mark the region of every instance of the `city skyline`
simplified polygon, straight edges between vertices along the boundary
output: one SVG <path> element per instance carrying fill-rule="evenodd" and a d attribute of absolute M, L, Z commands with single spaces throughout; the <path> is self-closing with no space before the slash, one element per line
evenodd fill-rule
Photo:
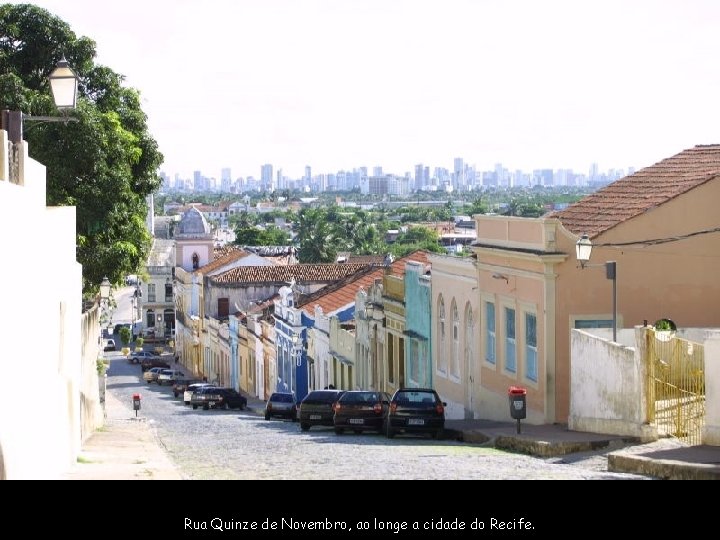
<path fill-rule="evenodd" d="M 128 85 L 139 89 L 150 130 L 166 159 L 160 170 L 189 179 L 195 170 L 219 179 L 223 168 L 230 168 L 235 176 L 259 176 L 262 164 L 272 164 L 290 178 L 302 177 L 307 164 L 315 174 L 379 165 L 400 176 L 419 163 L 451 169 L 457 156 L 481 170 L 492 170 L 497 162 L 513 170 L 568 168 L 586 173 L 593 162 L 604 168 L 640 169 L 695 145 L 716 143 L 720 111 L 710 106 L 720 90 L 720 75 L 712 66 L 712 51 L 720 49 L 720 37 L 714 30 L 720 6 L 705 0 L 571 2 L 562 0 L 541 2 L 428 1 L 214 0 L 203 6 L 187 0 L 107 1 L 101 14 L 89 0 L 39 0 L 32 2 L 63 19 L 77 35 L 97 41 L 98 62 L 126 76 Z"/>

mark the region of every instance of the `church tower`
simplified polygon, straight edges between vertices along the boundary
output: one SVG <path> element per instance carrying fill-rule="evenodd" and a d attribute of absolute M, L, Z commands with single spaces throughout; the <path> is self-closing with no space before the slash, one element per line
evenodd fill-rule
<path fill-rule="evenodd" d="M 214 247 L 213 238 L 208 222 L 197 208 L 193 207 L 184 213 L 175 230 L 175 264 L 188 272 L 192 272 L 212 261 Z"/>

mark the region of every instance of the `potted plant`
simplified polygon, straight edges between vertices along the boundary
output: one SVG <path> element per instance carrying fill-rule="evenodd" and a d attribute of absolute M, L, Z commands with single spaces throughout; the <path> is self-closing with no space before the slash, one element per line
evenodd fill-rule
<path fill-rule="evenodd" d="M 144 338 L 140 337 L 138 337 L 135 342 L 136 344 L 135 350 L 138 351 L 138 352 L 143 350 L 143 348 Z"/>
<path fill-rule="evenodd" d="M 657 339 L 664 341 L 669 341 L 674 335 L 677 329 L 676 324 L 671 319 L 663 318 L 656 321 L 653 325 L 656 335 Z"/>
<path fill-rule="evenodd" d="M 126 326 L 122 326 L 119 330 L 120 339 L 123 346 L 122 353 L 125 355 L 129 354 L 130 350 L 129 345 L 131 338 L 131 330 Z"/>

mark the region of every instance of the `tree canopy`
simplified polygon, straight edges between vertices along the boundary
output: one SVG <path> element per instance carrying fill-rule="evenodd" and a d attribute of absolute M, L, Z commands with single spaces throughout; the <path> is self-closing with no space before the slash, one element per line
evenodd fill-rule
<path fill-rule="evenodd" d="M 0 108 L 21 111 L 32 116 L 56 114 L 47 77 L 63 55 L 79 78 L 77 109 L 72 114 L 80 121 L 69 123 L 26 123 L 25 130 L 30 156 L 47 167 L 47 205 L 52 206 L 75 205 L 77 214 L 77 260 L 83 265 L 83 288 L 86 293 L 94 292 L 105 275 L 114 283 L 119 283 L 126 274 L 134 273 L 145 261 L 152 242 L 144 222 L 147 212 L 146 197 L 158 189 L 161 181 L 156 171 L 164 159 L 148 130 L 146 114 L 141 110 L 139 90 L 123 86 L 124 77 L 107 67 L 95 64 L 96 48 L 94 41 L 86 37 L 77 37 L 68 24 L 42 8 L 28 4 L 2 4 L 0 8 Z"/>

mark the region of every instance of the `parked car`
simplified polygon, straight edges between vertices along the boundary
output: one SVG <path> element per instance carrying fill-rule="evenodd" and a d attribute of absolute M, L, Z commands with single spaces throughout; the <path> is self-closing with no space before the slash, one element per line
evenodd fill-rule
<path fill-rule="evenodd" d="M 334 415 L 333 420 L 335 433 L 339 435 L 343 433 L 346 428 L 351 429 L 356 433 L 360 433 L 365 430 L 374 430 L 382 433 L 385 427 L 385 422 L 390 402 L 391 396 L 385 392 L 367 391 L 346 391 L 337 401 L 334 406 Z"/>
<path fill-rule="evenodd" d="M 278 417 L 291 419 L 293 421 L 297 421 L 297 406 L 295 398 L 292 393 L 280 392 L 274 392 L 266 402 L 265 415 L 265 420 L 270 420 L 271 417 Z"/>
<path fill-rule="evenodd" d="M 164 384 L 173 385 L 176 379 L 185 376 L 182 372 L 178 370 L 166 369 L 162 369 L 159 373 L 156 382 L 161 386 Z"/>
<path fill-rule="evenodd" d="M 341 397 L 344 391 L 340 390 L 316 390 L 309 393 L 301 402 L 299 409 L 299 418 L 301 430 L 306 431 L 315 425 L 334 426 L 333 418 L 334 416 L 333 406 L 337 400 Z"/>
<path fill-rule="evenodd" d="M 141 361 L 141 367 L 144 372 L 152 368 L 158 367 L 161 368 L 169 369 L 171 362 L 175 359 L 170 355 L 163 356 L 151 355 L 153 356 L 142 358 Z"/>
<path fill-rule="evenodd" d="M 155 367 L 148 370 L 143 373 L 143 379 L 149 384 L 153 382 L 157 382 L 158 377 L 163 368 L 159 367 Z"/>
<path fill-rule="evenodd" d="M 104 351 L 116 351 L 116 345 L 114 339 L 107 339 L 104 346 Z"/>
<path fill-rule="evenodd" d="M 185 392 L 189 386 L 195 384 L 202 383 L 203 381 L 193 378 L 177 378 L 173 385 L 173 394 L 176 398 Z"/>
<path fill-rule="evenodd" d="M 132 364 L 136 364 L 140 363 L 144 359 L 150 359 L 155 357 L 156 355 L 148 351 L 133 351 L 128 354 L 127 357 L 128 362 Z"/>
<path fill-rule="evenodd" d="M 390 402 L 386 424 L 386 437 L 391 438 L 398 433 L 428 433 L 435 438 L 441 438 L 444 430 L 445 414 L 444 410 L 446 403 L 442 402 L 435 389 L 419 388 L 401 388 L 395 392 Z"/>
<path fill-rule="evenodd" d="M 189 405 L 191 402 L 192 397 L 196 390 L 204 387 L 213 386 L 212 384 L 205 382 L 201 382 L 199 383 L 191 384 L 187 386 L 184 392 L 183 397 L 184 404 Z"/>
<path fill-rule="evenodd" d="M 194 410 L 201 406 L 205 410 L 212 409 L 224 409 L 237 408 L 244 410 L 247 404 L 247 399 L 235 390 L 230 388 L 223 388 L 211 386 L 207 386 L 196 389 L 191 398 L 191 404 Z"/>

